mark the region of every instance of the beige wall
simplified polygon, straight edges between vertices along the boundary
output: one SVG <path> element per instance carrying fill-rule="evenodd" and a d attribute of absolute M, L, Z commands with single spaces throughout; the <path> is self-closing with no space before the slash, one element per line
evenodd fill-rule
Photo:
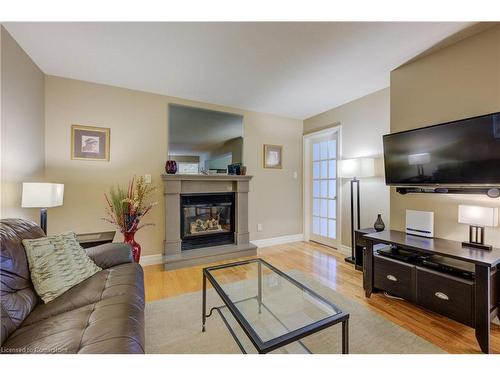
<path fill-rule="evenodd" d="M 154 184 L 160 188 L 154 198 L 158 204 L 147 219 L 157 225 L 140 230 L 137 237 L 142 246 L 144 255 L 158 254 L 163 250 L 164 230 L 164 208 L 160 174 L 164 172 L 164 164 L 167 157 L 168 133 L 167 114 L 169 102 L 240 114 L 244 116 L 244 161 L 250 175 L 254 176 L 249 197 L 249 213 L 251 240 L 302 233 L 302 121 L 225 107 L 103 85 L 55 77 L 47 76 L 45 84 L 46 90 L 46 177 L 52 181 L 65 183 L 65 206 L 49 211 L 49 232 L 54 233 L 69 230 L 80 232 L 107 230 L 112 227 L 101 220 L 104 212 L 104 194 L 112 184 L 125 184 L 132 175 L 152 174 Z M 72 124 L 89 125 L 107 127 L 111 129 L 110 161 L 71 161 L 70 156 L 70 128 Z M 280 170 L 262 169 L 262 147 L 264 143 L 280 144 L 284 146 L 284 168 Z M 257 233 L 257 223 L 263 223 L 263 230 Z M 298 179 L 293 178 L 293 171 L 298 171 Z"/>
<path fill-rule="evenodd" d="M 22 182 L 41 181 L 43 177 L 45 161 L 44 148 L 44 75 L 4 28 L 0 25 L 1 31 L 1 208 L 0 217 L 18 217 L 38 220 L 39 215 L 37 209 L 21 209 L 21 202 Z"/>
<path fill-rule="evenodd" d="M 390 90 L 386 88 L 308 119 L 304 120 L 304 133 L 308 133 L 337 124 L 341 124 L 341 158 L 377 157 L 377 177 L 364 179 L 361 182 L 361 227 L 372 227 L 376 219 L 378 213 L 381 213 L 385 222 L 389 224 L 389 188 L 385 186 L 382 169 L 382 156 L 383 152 L 382 135 L 389 133 L 389 100 Z M 341 241 L 343 245 L 350 246 L 351 241 L 350 232 L 350 187 L 349 180 L 341 179 Z"/>
<path fill-rule="evenodd" d="M 394 70 L 391 74 L 391 133 L 483 114 L 500 111 L 500 26 L 495 26 Z M 500 200 L 481 196 L 465 195 L 439 195 L 429 194 L 425 195 L 411 194 L 401 196 L 391 189 L 391 228 L 403 230 L 405 219 L 405 208 L 435 211 L 435 236 L 457 240 L 465 240 L 468 236 L 467 225 L 457 224 L 458 204 L 467 203 L 500 207 Z M 500 228 L 486 228 L 486 241 L 500 247 Z"/>

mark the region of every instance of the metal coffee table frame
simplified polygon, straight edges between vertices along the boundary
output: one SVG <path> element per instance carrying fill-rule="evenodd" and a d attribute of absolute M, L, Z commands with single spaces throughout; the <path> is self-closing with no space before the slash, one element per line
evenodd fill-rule
<path fill-rule="evenodd" d="M 245 349 L 227 320 L 221 310 L 226 307 L 230 312 L 256 349 L 259 354 L 264 354 L 297 341 L 307 352 L 311 353 L 307 347 L 299 340 L 338 323 L 342 323 L 342 354 L 348 354 L 348 328 L 349 314 L 341 311 L 338 307 L 312 290 L 260 258 L 237 262 L 209 267 L 203 269 L 202 322 L 202 332 L 205 332 L 206 318 L 210 317 L 215 309 L 218 312 L 233 338 L 234 338 L 242 353 L 246 353 Z M 262 341 L 251 325 L 238 309 L 235 305 L 241 302 L 253 299 L 257 299 L 259 306 L 259 313 L 262 307 L 270 312 L 275 319 L 286 328 L 276 315 L 269 310 L 262 300 L 262 264 L 263 264 L 277 274 L 296 286 L 304 292 L 311 296 L 332 307 L 338 313 L 294 330 L 282 335 L 267 341 Z M 258 292 L 257 296 L 233 302 L 210 272 L 212 271 L 249 264 L 258 262 Z M 206 300 L 207 278 L 224 303 L 225 306 L 213 307 L 207 316 L 206 309 Z"/>

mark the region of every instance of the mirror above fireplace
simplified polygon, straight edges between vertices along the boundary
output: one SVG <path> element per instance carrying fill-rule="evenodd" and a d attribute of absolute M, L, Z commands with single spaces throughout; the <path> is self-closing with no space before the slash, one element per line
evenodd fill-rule
<path fill-rule="evenodd" d="M 177 161 L 179 174 L 198 174 L 202 169 L 214 173 L 226 173 L 228 164 L 243 163 L 243 116 L 235 114 L 173 104 L 169 104 L 169 159 Z"/>

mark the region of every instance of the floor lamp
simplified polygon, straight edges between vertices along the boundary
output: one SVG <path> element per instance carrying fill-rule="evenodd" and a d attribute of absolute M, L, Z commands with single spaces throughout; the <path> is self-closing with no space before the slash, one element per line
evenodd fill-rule
<path fill-rule="evenodd" d="M 374 158 L 358 158 L 356 159 L 345 159 L 340 161 L 340 178 L 350 178 L 350 199 L 351 219 L 350 223 L 351 237 L 351 256 L 344 259 L 346 262 L 354 264 L 356 260 L 355 257 L 355 230 L 360 228 L 360 178 L 371 177 L 375 176 L 374 165 Z"/>

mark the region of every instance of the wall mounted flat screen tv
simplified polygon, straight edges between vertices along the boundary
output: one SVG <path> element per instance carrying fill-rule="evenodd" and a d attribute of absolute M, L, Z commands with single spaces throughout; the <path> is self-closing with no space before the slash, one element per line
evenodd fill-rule
<path fill-rule="evenodd" d="M 426 127 L 398 133 L 388 134 L 383 137 L 385 170 L 386 184 L 400 186 L 409 185 L 413 186 L 426 185 L 477 185 L 500 186 L 500 112 Z"/>

